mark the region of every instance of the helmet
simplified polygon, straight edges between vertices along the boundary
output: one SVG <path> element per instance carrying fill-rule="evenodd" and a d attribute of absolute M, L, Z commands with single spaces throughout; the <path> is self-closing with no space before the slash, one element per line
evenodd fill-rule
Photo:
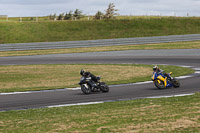
<path fill-rule="evenodd" d="M 80 71 L 80 75 L 82 75 L 83 76 L 85 72 L 82 68 Z"/>
<path fill-rule="evenodd" d="M 157 71 L 155 70 L 159 69 L 158 66 L 154 66 L 153 69 L 153 71 Z"/>

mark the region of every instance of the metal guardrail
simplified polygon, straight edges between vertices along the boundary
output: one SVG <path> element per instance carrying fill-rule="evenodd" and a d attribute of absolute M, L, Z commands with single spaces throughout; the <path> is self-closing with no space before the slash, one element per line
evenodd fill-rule
<path fill-rule="evenodd" d="M 33 50 L 52 49 L 56 49 L 73 48 L 90 47 L 105 46 L 122 45 L 126 45 L 130 44 L 134 45 L 139 44 L 150 44 L 157 43 L 174 42 L 189 41 L 193 41 L 200 40 L 200 34 L 190 34 L 186 35 L 176 35 L 164 36 L 146 37 L 128 38 L 111 39 L 95 40 L 77 41 L 70 41 L 52 42 L 45 42 L 29 43 L 25 43 L 7 44 L 0 44 L 0 51 L 14 51 L 29 50 Z"/>

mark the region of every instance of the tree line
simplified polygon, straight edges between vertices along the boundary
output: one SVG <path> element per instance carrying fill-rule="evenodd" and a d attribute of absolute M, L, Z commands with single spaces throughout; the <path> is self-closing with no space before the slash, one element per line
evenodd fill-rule
<path fill-rule="evenodd" d="M 76 11 L 71 11 L 64 13 L 59 14 L 58 16 L 55 14 L 51 15 L 50 13 L 49 18 L 51 20 L 78 20 L 86 16 L 87 15 L 84 15 L 82 11 L 78 9 L 74 10 Z M 97 12 L 93 17 L 93 19 L 99 20 L 104 19 L 114 19 L 116 15 L 120 15 L 119 14 L 115 12 L 119 10 L 114 8 L 116 7 L 115 6 L 114 3 L 110 3 L 108 6 L 108 7 L 105 12 L 105 13 L 100 12 L 102 11 L 97 11 Z"/>

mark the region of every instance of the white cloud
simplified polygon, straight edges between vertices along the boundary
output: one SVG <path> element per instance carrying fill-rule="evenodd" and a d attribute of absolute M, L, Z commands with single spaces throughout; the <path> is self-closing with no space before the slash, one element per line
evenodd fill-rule
<path fill-rule="evenodd" d="M 109 3 L 113 3 L 115 4 L 117 9 L 119 9 L 118 13 L 124 15 L 146 15 L 146 13 L 149 15 L 172 15 L 175 13 L 180 16 L 184 16 L 188 13 L 193 16 L 200 16 L 200 0 L 165 0 L 167 1 L 161 0 L 72 0 L 18 0 L 0 0 L 0 14 L 3 14 L 11 16 L 40 16 L 52 14 L 57 13 L 57 14 L 70 11 L 71 10 L 79 9 L 83 11 L 83 13 L 93 15 L 91 14 L 95 14 L 98 10 L 104 12 L 106 9 Z"/>

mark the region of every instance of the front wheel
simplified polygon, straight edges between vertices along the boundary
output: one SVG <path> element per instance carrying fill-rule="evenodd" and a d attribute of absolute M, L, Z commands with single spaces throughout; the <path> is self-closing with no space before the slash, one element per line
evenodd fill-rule
<path fill-rule="evenodd" d="M 106 93 L 109 92 L 109 88 L 107 84 L 103 82 L 102 83 L 101 81 L 100 86 L 101 91 Z"/>
<path fill-rule="evenodd" d="M 154 82 L 155 86 L 159 89 L 164 89 L 165 87 L 164 82 L 159 80 L 155 80 Z"/>
<path fill-rule="evenodd" d="M 90 94 L 91 93 L 91 89 L 90 86 L 89 86 L 86 84 L 82 84 L 81 87 L 82 92 L 85 94 Z"/>
<path fill-rule="evenodd" d="M 179 88 L 180 87 L 180 83 L 178 79 L 174 78 L 172 81 L 172 83 L 175 88 Z"/>

